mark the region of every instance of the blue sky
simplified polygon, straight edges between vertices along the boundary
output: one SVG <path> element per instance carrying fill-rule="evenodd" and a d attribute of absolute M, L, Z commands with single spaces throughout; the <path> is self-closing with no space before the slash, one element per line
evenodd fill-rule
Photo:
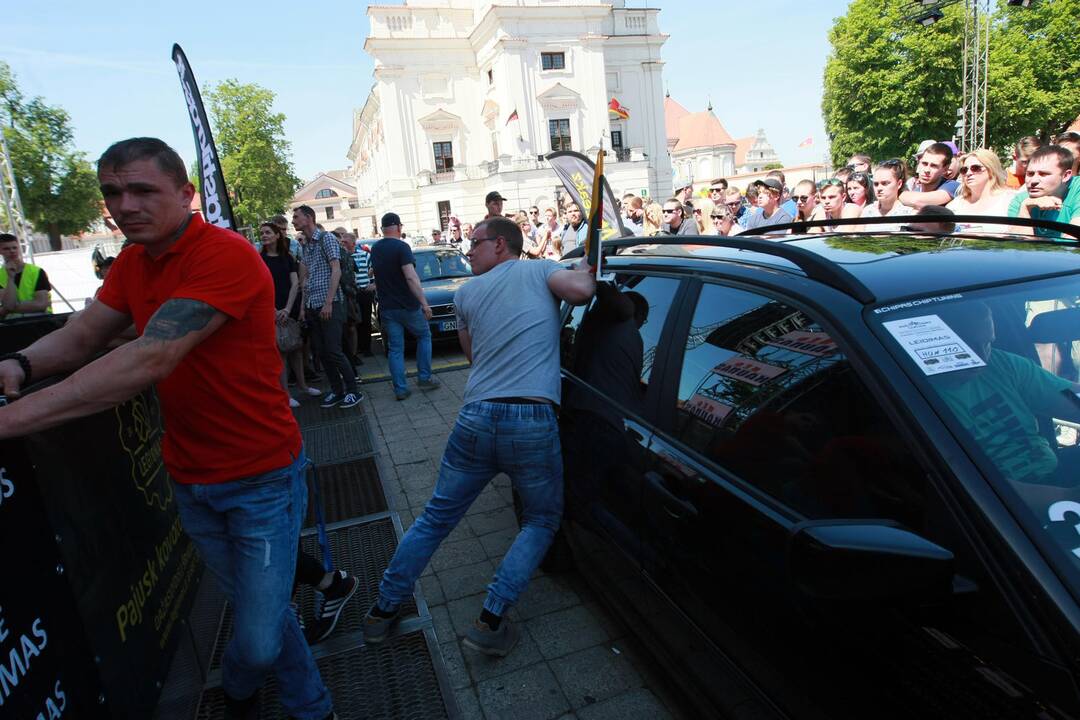
<path fill-rule="evenodd" d="M 276 109 L 286 114 L 286 132 L 298 176 L 308 180 L 320 171 L 345 167 L 353 107 L 361 106 L 372 84 L 372 62 L 361 49 L 368 30 L 366 4 L 333 0 L 301 4 L 274 0 L 189 3 L 126 0 L 96 4 L 85 0 L 16 3 L 5 10 L 5 42 L 0 45 L 0 58 L 11 66 L 24 93 L 63 107 L 71 114 L 78 148 L 94 159 L 114 140 L 135 135 L 155 135 L 175 146 L 188 161 L 194 156 L 193 142 L 177 77 L 168 55 L 174 41 L 182 44 L 202 88 L 227 78 L 261 84 L 276 93 Z M 734 138 L 752 134 L 761 126 L 786 165 L 821 160 L 827 151 L 820 109 L 822 72 L 828 51 L 827 33 L 833 19 L 845 11 L 847 0 L 776 0 L 766 5 L 723 0 L 707 9 L 703 2 L 627 0 L 630 7 L 661 7 L 660 26 L 670 37 L 663 49 L 665 83 L 673 96 L 690 111 L 703 110 L 711 98 L 716 115 Z M 810 135 L 814 146 L 800 150 L 795 146 Z"/>

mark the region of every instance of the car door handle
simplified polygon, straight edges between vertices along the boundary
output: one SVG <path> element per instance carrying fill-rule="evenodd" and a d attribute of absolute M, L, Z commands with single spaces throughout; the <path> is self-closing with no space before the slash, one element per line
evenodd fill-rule
<path fill-rule="evenodd" d="M 648 444 L 652 432 L 642 425 L 624 417 L 623 422 L 624 430 L 632 436 L 640 444 L 644 446 Z"/>
<path fill-rule="evenodd" d="M 697 508 L 691 503 L 676 496 L 666 487 L 665 482 L 661 475 L 654 471 L 647 471 L 644 476 L 651 490 L 660 495 L 664 503 L 665 510 L 675 518 L 683 519 L 696 518 L 698 514 Z"/>

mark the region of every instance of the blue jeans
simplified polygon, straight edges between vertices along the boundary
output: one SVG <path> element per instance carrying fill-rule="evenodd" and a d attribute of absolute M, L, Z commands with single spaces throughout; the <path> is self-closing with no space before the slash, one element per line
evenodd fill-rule
<path fill-rule="evenodd" d="M 306 456 L 302 449 L 298 458 L 291 465 L 253 477 L 213 485 L 175 485 L 178 508 L 184 529 L 195 543 L 207 565 L 225 591 L 234 611 L 234 632 L 222 658 L 223 690 L 234 699 L 247 699 L 261 687 L 267 673 L 272 670 L 278 681 L 282 705 L 290 715 L 301 720 L 323 719 L 332 711 L 332 701 L 289 604 L 295 575 L 300 528 L 307 509 Z"/>
<path fill-rule="evenodd" d="M 482 401 L 467 404 L 461 410 L 446 447 L 434 493 L 421 514 L 406 533 L 380 583 L 378 606 L 385 611 L 393 611 L 411 594 L 415 582 L 444 538 L 456 527 L 470 506 L 493 477 L 502 471 L 509 475 L 523 505 L 520 532 L 498 568 L 482 607 L 499 616 L 515 603 L 548 550 L 561 521 L 563 506 L 562 456 L 554 408 L 546 404 L 507 404 Z"/>
<path fill-rule="evenodd" d="M 380 322 L 385 335 L 389 340 L 388 362 L 395 394 L 401 394 L 407 391 L 404 357 L 404 332 L 406 328 L 417 340 L 416 356 L 418 375 L 421 380 L 429 380 L 432 374 L 431 368 L 432 346 L 430 327 L 420 308 L 415 310 L 395 309 L 385 309 L 380 311 Z"/>

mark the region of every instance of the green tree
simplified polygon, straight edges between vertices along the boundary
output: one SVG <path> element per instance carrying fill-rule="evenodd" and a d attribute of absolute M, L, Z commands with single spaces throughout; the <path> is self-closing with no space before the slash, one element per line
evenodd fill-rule
<path fill-rule="evenodd" d="M 0 62 L 0 119 L 11 156 L 12 165 L 24 211 L 36 230 L 47 232 L 52 250 L 62 250 L 61 235 L 86 231 L 101 215 L 101 202 L 96 174 L 84 155 L 73 148 L 73 131 L 68 113 L 60 108 L 47 105 L 41 98 L 24 99 L 8 66 Z"/>
<path fill-rule="evenodd" d="M 991 38 L 988 78 L 987 144 L 1007 156 L 1007 151 L 1019 137 L 1032 134 L 1041 136 L 1045 140 L 1068 127 L 1080 113 L 1080 30 L 1075 18 L 1080 17 L 1080 0 L 1039 0 L 1028 8 L 1014 7 L 1002 4 L 998 9 Z"/>
<path fill-rule="evenodd" d="M 854 152 L 868 152 L 873 158 L 910 157 L 921 139 L 947 139 L 955 133 L 956 109 L 962 105 L 964 12 L 963 2 L 944 8 L 944 19 L 926 28 L 907 18 L 917 6 L 907 0 L 852 0 L 846 14 L 835 21 L 829 36 L 832 50 L 825 66 L 822 109 L 834 164 L 841 164 Z M 1008 6 L 1005 0 L 998 0 L 993 11 L 988 78 L 987 144 L 1007 157 L 1007 150 L 1021 135 L 1036 134 L 1045 138 L 1063 129 L 1080 114 L 1080 30 L 1075 18 L 1080 16 L 1080 0 L 1039 0 L 1027 8 Z"/>
<path fill-rule="evenodd" d="M 945 8 L 944 19 L 927 28 L 905 18 L 913 9 L 908 0 L 852 0 L 847 13 L 835 21 L 829 35 L 832 50 L 825 66 L 822 108 L 834 165 L 843 165 L 851 155 L 863 151 L 875 158 L 910 157 L 924 138 L 947 139 L 953 135 L 957 109 L 961 103 L 963 26 L 962 5 Z"/>
<path fill-rule="evenodd" d="M 290 144 L 285 139 L 284 114 L 272 112 L 274 93 L 255 84 L 246 84 L 230 79 L 219 84 L 207 93 L 215 140 L 221 160 L 221 165 L 238 225 L 257 223 L 284 210 L 300 183 L 294 172 L 289 156 Z"/>

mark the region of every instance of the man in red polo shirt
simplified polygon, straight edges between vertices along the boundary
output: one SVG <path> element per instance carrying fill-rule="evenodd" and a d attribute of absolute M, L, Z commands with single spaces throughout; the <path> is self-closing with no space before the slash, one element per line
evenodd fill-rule
<path fill-rule="evenodd" d="M 269 670 L 275 673 L 286 712 L 303 720 L 333 717 L 330 698 L 290 606 L 300 527 L 306 511 L 305 457 L 298 428 L 278 379 L 282 363 L 276 345 L 272 277 L 255 250 L 241 235 L 210 225 L 189 210 L 194 191 L 181 158 L 160 139 L 136 138 L 113 144 L 98 161 L 98 173 L 105 204 L 131 244 L 117 257 L 96 302 L 60 329 L 0 363 L 0 392 L 14 397 L 31 378 L 78 370 L 64 381 L 35 393 L 33 402 L 16 402 L 0 409 L 0 438 L 31 433 L 112 407 L 155 384 L 164 415 L 163 457 L 172 479 L 183 525 L 230 598 L 235 615 L 235 631 L 222 660 L 227 718 L 257 717 L 257 692 Z M 84 364 L 133 321 L 140 337 L 92 362 Z"/>

